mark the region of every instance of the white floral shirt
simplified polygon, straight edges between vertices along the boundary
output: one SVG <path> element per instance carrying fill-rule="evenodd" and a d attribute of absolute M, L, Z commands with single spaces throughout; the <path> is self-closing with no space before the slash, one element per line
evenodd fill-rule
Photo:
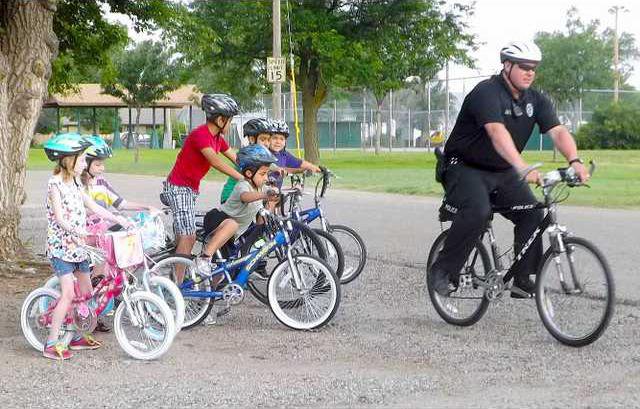
<path fill-rule="evenodd" d="M 76 237 L 74 238 L 75 234 L 69 232 L 62 228 L 56 220 L 53 207 L 53 203 L 51 198 L 54 190 L 56 189 L 60 192 L 62 213 L 62 218 L 70 224 L 74 231 L 84 231 L 86 223 L 86 212 L 83 200 L 81 187 L 72 181 L 69 183 L 64 183 L 61 174 L 51 176 L 48 182 L 46 204 L 48 227 L 47 233 L 46 250 L 47 258 L 56 257 L 68 262 L 81 262 L 87 259 L 87 252 L 77 244 L 84 243 L 84 239 Z"/>

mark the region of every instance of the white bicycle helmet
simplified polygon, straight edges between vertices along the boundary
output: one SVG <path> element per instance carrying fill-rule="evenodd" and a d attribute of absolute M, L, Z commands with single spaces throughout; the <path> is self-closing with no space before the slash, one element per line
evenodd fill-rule
<path fill-rule="evenodd" d="M 505 61 L 511 61 L 517 63 L 521 62 L 524 63 L 539 63 L 542 59 L 542 53 L 538 46 L 533 42 L 516 41 L 508 44 L 500 50 L 500 54 L 501 64 Z"/>

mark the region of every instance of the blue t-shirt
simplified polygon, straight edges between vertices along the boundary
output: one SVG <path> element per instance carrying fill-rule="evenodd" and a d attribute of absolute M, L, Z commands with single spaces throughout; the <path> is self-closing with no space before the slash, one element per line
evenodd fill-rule
<path fill-rule="evenodd" d="M 277 160 L 276 165 L 281 168 L 300 168 L 302 164 L 303 160 L 296 157 L 284 149 L 278 152 L 270 151 L 275 156 Z M 281 188 L 283 183 L 283 179 L 280 173 L 276 172 L 272 172 L 270 175 L 271 178 L 276 180 L 277 186 L 279 188 Z"/>

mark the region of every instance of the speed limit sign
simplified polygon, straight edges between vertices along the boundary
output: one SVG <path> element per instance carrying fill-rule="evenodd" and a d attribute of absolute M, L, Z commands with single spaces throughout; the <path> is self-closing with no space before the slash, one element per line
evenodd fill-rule
<path fill-rule="evenodd" d="M 277 83 L 284 82 L 286 75 L 286 62 L 284 58 L 267 57 L 267 81 L 270 83 Z"/>

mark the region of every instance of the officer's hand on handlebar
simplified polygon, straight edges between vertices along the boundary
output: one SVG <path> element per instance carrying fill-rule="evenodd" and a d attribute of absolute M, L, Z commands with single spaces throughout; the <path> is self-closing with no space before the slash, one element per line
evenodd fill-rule
<path fill-rule="evenodd" d="M 542 165 L 539 163 L 533 165 L 522 168 L 517 171 L 520 178 L 524 180 L 528 183 L 534 183 L 540 186 L 543 184 L 542 177 L 541 173 L 537 169 Z"/>
<path fill-rule="evenodd" d="M 574 170 L 582 183 L 586 183 L 590 178 L 589 170 L 587 168 L 583 163 L 577 162 L 575 162 L 571 164 L 571 166 Z"/>
<path fill-rule="evenodd" d="M 540 172 L 538 170 L 534 169 L 526 175 L 525 179 L 527 183 L 534 184 L 541 186 L 542 184 L 542 176 Z"/>

